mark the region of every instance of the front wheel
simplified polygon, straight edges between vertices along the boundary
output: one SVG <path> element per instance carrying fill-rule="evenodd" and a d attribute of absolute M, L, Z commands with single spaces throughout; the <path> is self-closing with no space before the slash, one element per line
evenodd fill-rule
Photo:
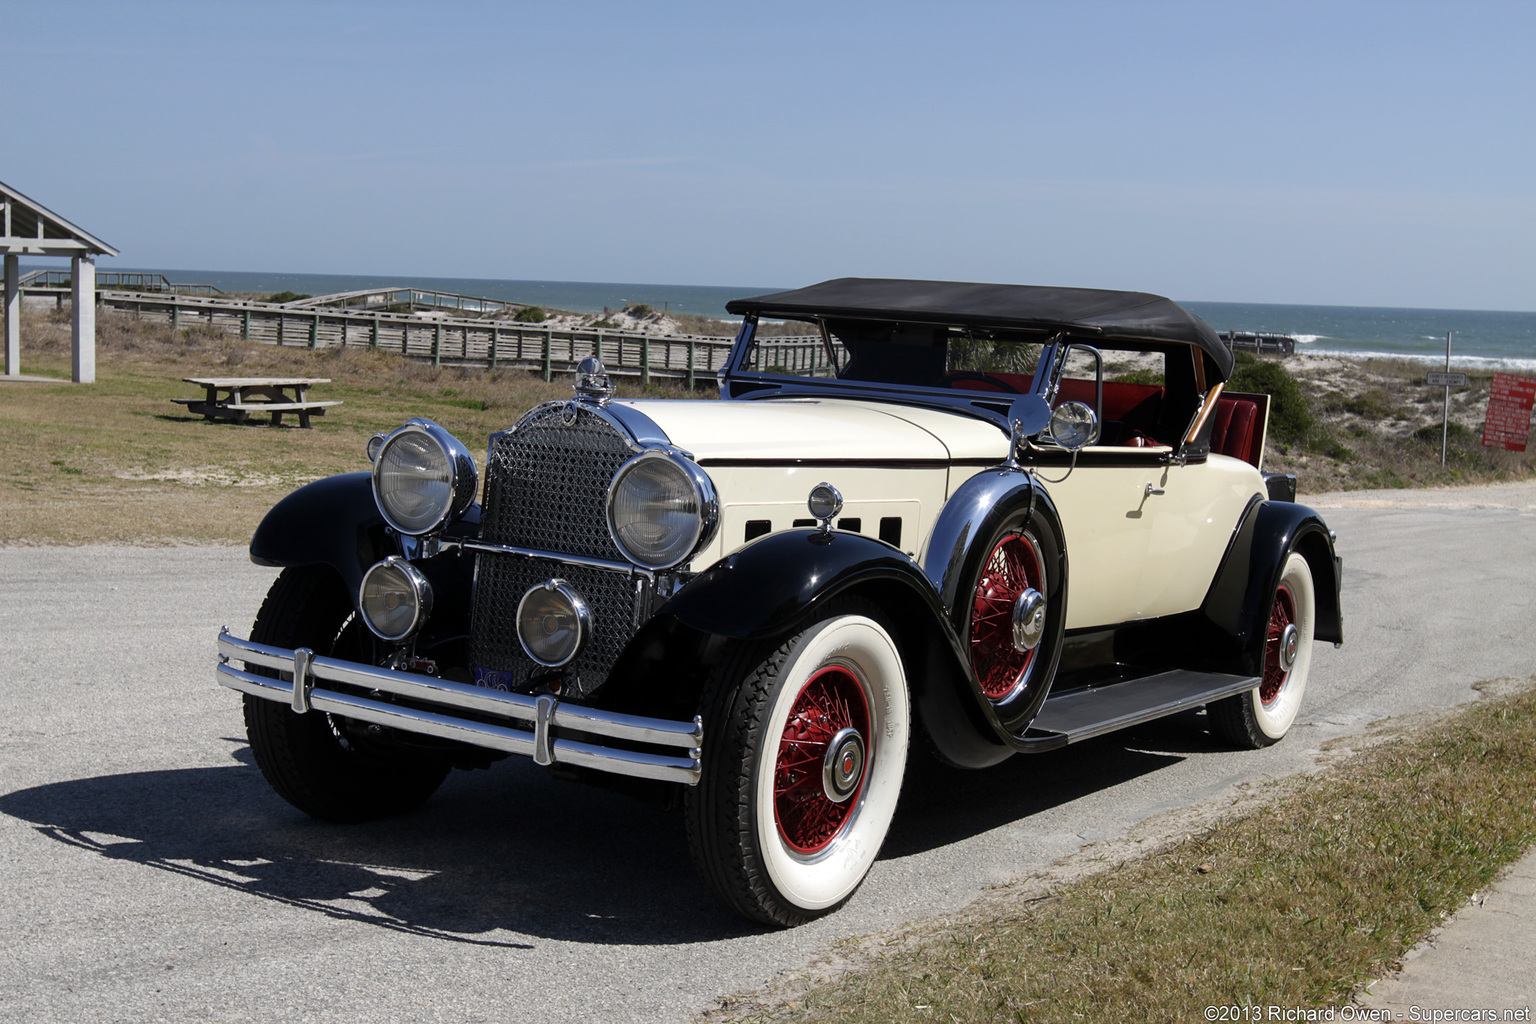
<path fill-rule="evenodd" d="M 726 906 L 753 920 L 782 927 L 800 924 L 838 908 L 852 895 L 872 867 L 893 817 L 903 779 L 910 728 L 909 698 L 901 656 L 888 630 L 865 609 L 850 607 L 850 614 L 829 614 L 762 656 L 743 646 L 727 657 L 705 688 L 706 737 L 702 778 L 687 794 L 687 818 L 691 852 L 701 875 Z"/>
<path fill-rule="evenodd" d="M 1213 703 L 1208 709 L 1213 727 L 1226 739 L 1242 748 L 1257 749 L 1271 745 L 1285 736 L 1297 716 L 1308 678 L 1315 619 L 1315 588 L 1310 568 L 1302 554 L 1290 552 L 1273 596 L 1266 634 L 1262 681 L 1257 688 Z"/>
<path fill-rule="evenodd" d="M 246 694 L 244 712 L 247 734 L 256 763 L 274 790 L 295 807 L 319 819 L 334 821 L 361 821 L 400 813 L 418 806 L 434 792 L 448 772 L 448 763 L 427 753 L 394 745 L 386 730 L 314 710 L 298 715 L 286 704 Z M 350 598 L 336 575 L 322 566 L 286 568 L 274 582 L 251 630 L 255 641 L 291 649 L 306 647 L 318 653 L 371 664 L 373 642 L 353 612 Z"/>

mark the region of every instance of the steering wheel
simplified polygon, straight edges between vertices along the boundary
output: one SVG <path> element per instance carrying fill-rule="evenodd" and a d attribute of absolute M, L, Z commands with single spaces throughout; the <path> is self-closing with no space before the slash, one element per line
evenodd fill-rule
<path fill-rule="evenodd" d="M 956 383 L 969 382 L 977 382 L 989 385 L 991 389 L 1005 393 L 1020 394 L 1020 390 L 1007 381 L 993 375 L 983 372 L 964 370 L 949 373 L 940 378 L 937 386 L 944 387 L 953 387 Z M 985 390 L 983 389 L 965 389 L 969 390 Z"/>

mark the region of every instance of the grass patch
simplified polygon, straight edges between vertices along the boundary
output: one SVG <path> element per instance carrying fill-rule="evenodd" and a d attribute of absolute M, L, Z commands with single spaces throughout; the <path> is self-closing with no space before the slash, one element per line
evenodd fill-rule
<path fill-rule="evenodd" d="M 1405 731 L 1354 754 L 1320 775 L 1275 784 L 1278 793 L 1258 810 L 1232 817 L 1162 852 L 1035 897 L 1007 893 L 960 917 L 924 925 L 865 956 L 866 964 L 801 995 L 794 1003 L 729 1018 L 859 1024 L 897 1020 L 959 1022 L 1102 1020 L 1198 1022 L 1209 1005 L 1340 1006 L 1362 985 L 1386 972 L 1413 946 L 1536 841 L 1536 678 L 1518 692 L 1477 702 L 1420 731 Z"/>
<path fill-rule="evenodd" d="M 492 432 L 510 427 L 529 407 L 571 394 L 570 376 L 548 383 L 528 371 L 437 368 L 390 353 L 360 349 L 310 350 L 251 343 L 200 326 L 178 331 L 104 310 L 98 317 L 97 382 L 88 386 L 70 384 L 70 326 L 68 316 L 27 312 L 22 329 L 24 373 L 61 378 L 58 383 L 8 383 L 0 386 L 0 488 L 0 544 L 246 542 L 266 511 L 292 489 L 322 476 L 368 468 L 364 450 L 371 434 L 392 429 L 414 416 L 429 417 L 451 430 L 482 460 Z M 171 401 L 200 394 L 180 378 L 202 376 L 295 376 L 331 378 L 312 393 L 315 398 L 343 400 L 306 431 L 289 415 L 277 430 L 264 424 L 207 423 Z M 621 396 L 686 394 L 682 387 L 619 378 Z"/>

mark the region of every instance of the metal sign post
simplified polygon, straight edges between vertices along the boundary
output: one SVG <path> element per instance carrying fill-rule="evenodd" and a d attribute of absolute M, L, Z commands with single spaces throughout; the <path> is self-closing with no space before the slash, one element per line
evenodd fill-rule
<path fill-rule="evenodd" d="M 1468 382 L 1467 374 L 1460 372 L 1450 372 L 1452 333 L 1447 332 L 1445 372 L 1428 372 L 1425 383 L 1430 386 L 1444 386 L 1444 393 L 1441 466 L 1445 467 L 1447 459 L 1449 414 L 1449 395 L 1452 387 L 1465 387 Z"/>

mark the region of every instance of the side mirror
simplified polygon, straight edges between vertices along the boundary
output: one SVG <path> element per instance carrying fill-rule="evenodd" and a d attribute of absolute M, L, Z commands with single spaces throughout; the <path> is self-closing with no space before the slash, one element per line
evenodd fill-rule
<path fill-rule="evenodd" d="M 1051 421 L 1052 415 L 1049 403 L 1039 394 L 1022 394 L 1011 403 L 1008 414 L 1011 431 L 1016 441 L 1022 438 L 1032 436 L 1045 429 Z"/>

